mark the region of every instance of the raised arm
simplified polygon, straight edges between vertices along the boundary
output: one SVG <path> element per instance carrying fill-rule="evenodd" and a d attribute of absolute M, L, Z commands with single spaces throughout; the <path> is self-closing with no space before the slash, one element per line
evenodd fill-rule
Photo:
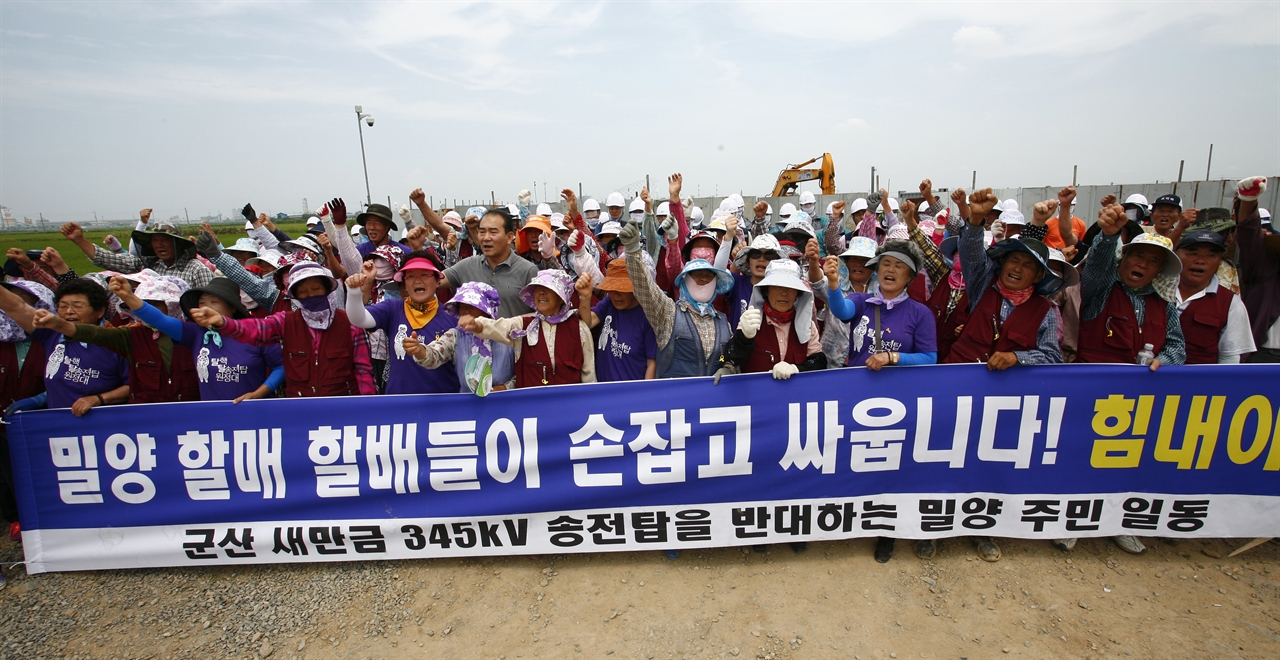
<path fill-rule="evenodd" d="M 579 295 L 579 309 L 578 309 L 580 321 L 585 324 L 588 328 L 593 328 L 600 323 L 598 316 L 591 308 L 591 301 L 593 290 L 593 283 L 590 274 L 582 274 L 575 283 L 575 290 Z"/>
<path fill-rule="evenodd" d="M 446 237 L 453 231 L 433 209 L 427 204 L 425 192 L 420 188 L 416 188 L 411 192 L 409 197 L 422 214 L 427 224 L 439 235 L 443 238 Z"/>
<path fill-rule="evenodd" d="M 1077 196 L 1077 192 L 1074 186 L 1067 186 L 1058 192 L 1057 198 L 1058 208 L 1058 218 L 1057 218 L 1059 234 L 1065 246 L 1070 247 L 1075 246 L 1079 241 L 1079 237 L 1075 237 L 1072 219 L 1071 206 Z"/>
<path fill-rule="evenodd" d="M 351 323 L 356 326 L 370 331 L 376 327 L 376 320 L 367 310 L 364 304 L 364 295 L 363 288 L 369 278 L 368 274 L 364 271 L 346 278 L 347 290 L 345 310 Z"/>
<path fill-rule="evenodd" d="M 345 204 L 341 198 L 335 198 L 320 210 L 319 218 L 325 228 L 330 244 L 337 250 L 342 266 L 350 276 L 361 272 L 363 260 L 345 226 L 347 215 Z"/>
<path fill-rule="evenodd" d="M 27 333 L 31 333 L 35 327 L 35 314 L 37 310 L 29 305 L 6 287 L 0 287 L 0 310 L 12 319 Z"/>

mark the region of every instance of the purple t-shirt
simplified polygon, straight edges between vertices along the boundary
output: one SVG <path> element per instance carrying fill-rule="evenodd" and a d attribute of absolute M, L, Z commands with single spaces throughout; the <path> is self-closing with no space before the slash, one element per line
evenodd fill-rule
<path fill-rule="evenodd" d="M 195 361 L 199 382 L 200 396 L 203 401 L 232 400 L 244 394 L 252 392 L 262 385 L 273 370 L 282 364 L 282 352 L 279 342 L 264 346 L 257 346 L 239 342 L 222 336 L 222 347 L 218 346 L 212 339 L 205 341 L 206 329 L 190 321 L 183 321 L 179 344 L 189 348 Z"/>
<path fill-rule="evenodd" d="M 657 358 L 656 336 L 640 305 L 620 311 L 615 308 L 608 296 L 592 309 L 600 320 L 600 332 L 595 363 L 597 380 L 601 382 L 644 380 L 648 360 Z"/>
<path fill-rule="evenodd" d="M 128 383 L 128 358 L 103 347 L 64 339 L 64 335 L 46 329 L 38 328 L 32 334 L 32 339 L 43 346 L 48 357 L 44 380 L 48 398 L 48 408 L 70 408 L 79 398 L 112 390 Z"/>
<path fill-rule="evenodd" d="M 897 303 L 891 310 L 880 304 L 870 304 L 865 301 L 874 294 L 864 293 L 854 293 L 847 297 L 857 308 L 850 322 L 849 366 L 864 366 L 868 357 L 872 354 L 875 342 L 875 308 L 879 307 L 881 311 L 880 323 L 883 340 L 883 350 L 904 353 L 925 353 L 937 351 L 936 332 L 936 319 L 926 306 L 912 299 Z"/>
<path fill-rule="evenodd" d="M 445 312 L 443 304 L 439 306 L 437 312 L 425 328 L 412 327 L 404 311 L 404 301 L 400 299 L 387 299 L 365 308 L 375 321 L 377 329 L 383 330 L 388 338 L 388 371 L 386 394 L 437 393 L 458 393 L 459 387 L 456 371 L 452 365 L 443 365 L 437 369 L 427 369 L 417 364 L 415 360 L 404 352 L 402 341 L 415 331 L 424 344 L 432 342 L 457 324 L 457 319 Z"/>

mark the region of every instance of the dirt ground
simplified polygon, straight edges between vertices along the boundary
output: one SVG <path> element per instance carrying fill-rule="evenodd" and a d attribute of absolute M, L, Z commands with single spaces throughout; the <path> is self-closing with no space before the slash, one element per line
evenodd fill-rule
<path fill-rule="evenodd" d="M 419 658 L 1065 658 L 1280 658 L 1280 544 L 1270 542 L 1234 559 L 1225 556 L 1246 540 L 1149 540 L 1147 555 L 1130 557 L 1105 539 L 1081 540 L 1072 553 L 1062 553 L 1043 542 L 1002 540 L 1003 560 L 991 564 L 977 559 L 969 539 L 945 540 L 935 560 L 916 559 L 910 542 L 900 540 L 894 560 L 881 566 L 871 558 L 873 539 L 811 544 L 802 555 L 781 544 L 761 555 L 742 548 L 687 553 L 673 562 L 658 552 L 343 564 L 74 573 L 27 576 L 9 567 L 10 587 L 0 592 L 0 653 L 3 657 Z M 342 595 L 319 595 L 332 580 L 340 580 Z"/>

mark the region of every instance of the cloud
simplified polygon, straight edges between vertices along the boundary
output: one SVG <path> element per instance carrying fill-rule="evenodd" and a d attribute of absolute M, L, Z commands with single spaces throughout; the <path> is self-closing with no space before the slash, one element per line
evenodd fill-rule
<path fill-rule="evenodd" d="M 984 54 L 993 53 L 1005 46 L 1004 41 L 996 31 L 988 27 L 980 26 L 963 26 L 953 34 L 952 41 L 958 52 L 965 53 Z"/>
<path fill-rule="evenodd" d="M 849 118 L 837 124 L 837 128 L 846 129 L 862 129 L 869 128 L 868 122 L 859 118 Z"/>

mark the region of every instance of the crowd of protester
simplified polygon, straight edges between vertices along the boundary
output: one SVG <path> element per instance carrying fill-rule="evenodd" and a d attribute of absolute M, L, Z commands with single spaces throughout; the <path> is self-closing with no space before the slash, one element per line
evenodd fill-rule
<path fill-rule="evenodd" d="M 601 203 L 562 190 L 565 213 L 530 204 L 528 190 L 513 205 L 437 213 L 418 189 L 409 194 L 426 224 L 412 227 L 410 209 L 371 204 L 351 221 L 340 198 L 323 205 L 301 236 L 291 237 L 246 204 L 246 237 L 224 247 L 209 225 L 191 237 L 143 212 L 127 248 L 113 237 L 95 246 L 73 222 L 60 231 L 102 271 L 80 274 L 69 269 L 54 246 L 38 251 L 9 250 L 0 300 L 0 361 L 5 417 L 40 408 L 67 408 L 80 417 L 98 406 L 157 402 L 418 393 L 469 393 L 483 397 L 502 390 L 557 384 L 704 376 L 713 387 L 727 374 L 768 371 L 776 380 L 819 369 L 979 362 L 995 370 L 1072 362 L 1168 365 L 1280 361 L 1280 240 L 1257 201 L 1267 182 L 1262 176 L 1240 180 L 1233 208 L 1186 209 L 1179 196 L 1104 198 L 1099 209 L 1077 209 L 1072 186 L 1023 213 L 1015 200 L 1000 200 L 988 189 L 937 198 L 926 179 L 917 198 L 900 202 L 883 191 L 818 211 L 812 192 L 778 210 L 731 195 L 709 214 L 682 196 L 682 176 L 673 174 L 665 201 L 655 204 L 647 189 L 631 202 L 615 191 Z M 14 539 L 20 530 L 5 448 L 2 510 Z M 994 538 L 977 537 L 977 552 L 989 562 L 1001 557 Z M 1135 537 L 1115 537 L 1122 550 L 1141 554 L 1144 545 Z M 888 562 L 895 544 L 888 538 L 878 541 L 875 559 Z M 933 557 L 935 543 L 920 540 L 916 554 Z M 1068 551 L 1075 541 L 1063 538 L 1053 543 Z"/>

